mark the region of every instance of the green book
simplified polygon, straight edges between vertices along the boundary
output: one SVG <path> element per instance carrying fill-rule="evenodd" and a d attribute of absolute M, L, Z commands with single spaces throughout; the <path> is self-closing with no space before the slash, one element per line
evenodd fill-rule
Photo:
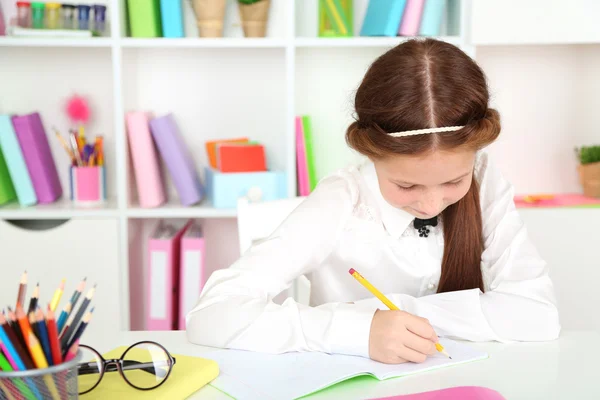
<path fill-rule="evenodd" d="M 162 35 L 161 17 L 159 0 L 127 0 L 127 8 L 129 24 L 129 30 L 132 37 L 144 38 L 161 37 Z"/>
<path fill-rule="evenodd" d="M 5 160 L 2 152 L 0 148 L 0 204 L 4 204 L 17 199 L 16 192 L 5 161 Z"/>
<path fill-rule="evenodd" d="M 307 160 L 309 183 L 311 193 L 317 185 L 317 180 L 315 164 L 315 156 L 313 144 L 313 135 L 310 117 L 305 115 L 306 116 L 302 116 L 302 120 L 304 136 L 306 156 Z"/>
<path fill-rule="evenodd" d="M 319 37 L 353 37 L 353 0 L 319 0 Z"/>

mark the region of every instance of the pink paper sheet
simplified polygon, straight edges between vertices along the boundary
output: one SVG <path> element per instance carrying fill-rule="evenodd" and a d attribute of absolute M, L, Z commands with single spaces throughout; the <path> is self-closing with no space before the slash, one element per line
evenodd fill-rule
<path fill-rule="evenodd" d="M 505 398 L 496 391 L 488 388 L 476 386 L 462 386 L 407 395 L 401 395 L 370 400 L 505 400 Z"/>
<path fill-rule="evenodd" d="M 515 205 L 519 208 L 567 207 L 585 206 L 596 205 L 600 206 L 600 199 L 593 198 L 578 194 L 557 194 L 551 199 L 540 200 L 534 203 L 529 203 L 524 201 L 524 196 L 515 196 Z"/>

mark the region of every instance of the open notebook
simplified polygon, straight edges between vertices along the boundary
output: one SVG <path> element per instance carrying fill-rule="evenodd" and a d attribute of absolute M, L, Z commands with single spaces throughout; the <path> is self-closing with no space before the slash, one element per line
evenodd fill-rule
<path fill-rule="evenodd" d="M 446 339 L 439 340 L 453 358 L 451 360 L 438 353 L 421 364 L 409 363 L 394 365 L 379 363 L 366 358 L 313 352 L 275 355 L 234 350 L 217 350 L 204 356 L 217 362 L 222 373 L 210 384 L 235 398 L 248 400 L 269 399 L 285 400 L 298 398 L 315 392 L 342 381 L 361 375 L 371 375 L 380 380 L 413 374 L 487 358 L 488 354 L 461 343 Z"/>

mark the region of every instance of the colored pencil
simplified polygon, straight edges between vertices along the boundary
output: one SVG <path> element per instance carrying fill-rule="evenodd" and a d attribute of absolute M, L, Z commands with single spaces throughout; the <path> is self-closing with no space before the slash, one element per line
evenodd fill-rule
<path fill-rule="evenodd" d="M 10 327 L 12 328 L 17 338 L 23 347 L 25 350 L 26 348 L 26 344 L 18 323 L 17 320 L 15 312 L 10 308 L 12 307 L 8 307 L 8 311 L 7 316 Z"/>
<path fill-rule="evenodd" d="M 25 272 L 23 273 L 20 281 L 18 293 L 17 300 L 16 304 L 19 305 L 24 306 L 26 293 L 27 285 L 27 271 L 23 271 Z"/>
<path fill-rule="evenodd" d="M 79 341 L 83 333 L 91 320 L 94 309 L 94 307 L 92 307 L 89 312 L 85 315 L 82 321 L 79 325 L 76 332 L 70 340 L 65 348 L 65 354 L 62 355 L 66 357 L 66 351 L 77 341 Z"/>
<path fill-rule="evenodd" d="M 0 338 L 11 355 L 14 360 L 18 370 L 25 370 L 34 367 L 27 353 L 17 338 L 13 330 L 6 321 L 4 315 L 0 313 Z"/>
<path fill-rule="evenodd" d="M 4 381 L 0 380 L 0 391 L 5 395 L 7 400 L 18 400 L 11 393 L 16 392 L 16 390 L 10 381 Z"/>
<path fill-rule="evenodd" d="M 72 346 L 71 346 L 67 352 L 66 357 L 65 355 L 64 361 L 67 362 L 73 359 L 76 355 L 78 350 L 79 344 L 79 340 L 76 340 Z"/>
<path fill-rule="evenodd" d="M 50 310 L 55 311 L 59 303 L 63 293 L 64 293 L 65 283 L 66 279 L 62 279 L 58 289 L 56 290 L 50 303 Z"/>
<path fill-rule="evenodd" d="M 61 313 L 57 322 L 57 328 L 59 333 L 62 333 L 64 327 L 68 317 L 72 309 L 72 304 L 71 299 L 65 306 Z"/>
<path fill-rule="evenodd" d="M 4 354 L 7 359 L 13 370 L 17 370 L 19 369 L 16 362 L 13 357 L 13 355 L 15 352 L 14 348 L 12 347 L 12 343 L 9 343 L 5 344 L 5 343 L 0 336 L 0 350 L 1 350 L 0 354 Z M 5 338 L 5 334 L 1 336 Z M 11 349 L 8 348 L 7 345 L 11 347 Z"/>
<path fill-rule="evenodd" d="M 35 311 L 39 298 L 39 283 L 37 283 L 35 288 L 34 289 L 29 305 L 28 314 Z"/>
<path fill-rule="evenodd" d="M 54 314 L 52 310 L 49 305 L 46 317 L 46 325 L 47 323 L 49 341 L 52 355 L 52 360 L 54 365 L 60 364 L 63 359 L 61 353 L 57 327 Z"/>
<path fill-rule="evenodd" d="M 39 368 L 44 368 L 48 367 L 48 364 L 41 346 L 40 342 L 34 334 L 32 330 L 26 315 L 21 307 L 18 307 L 16 311 L 16 315 L 24 338 L 27 345 L 27 347 L 36 367 Z"/>
<path fill-rule="evenodd" d="M 83 279 L 78 285 L 75 291 L 72 296 L 71 301 L 72 307 L 74 308 L 85 287 L 87 277 L 84 277 Z"/>
<path fill-rule="evenodd" d="M 36 311 L 35 316 L 37 323 L 40 335 L 40 339 L 44 353 L 46 359 L 49 365 L 54 365 L 51 350 L 47 328 L 45 320 L 44 315 L 39 307 Z"/>
<path fill-rule="evenodd" d="M 352 268 L 348 271 L 352 276 L 368 290 L 387 306 L 390 310 L 399 310 L 399 308 L 377 289 L 359 273 Z M 439 342 L 435 344 L 436 349 L 447 357 L 451 359 L 448 353 L 445 351 L 443 346 Z"/>
<path fill-rule="evenodd" d="M 11 364 L 8 359 L 4 356 L 3 352 L 0 352 L 0 370 L 3 371 L 12 371 L 13 369 L 12 365 Z M 0 344 L 2 343 L 0 340 Z"/>
<path fill-rule="evenodd" d="M 61 344 L 63 348 L 69 343 L 70 339 L 78 325 L 86 310 L 86 309 L 91 301 L 96 289 L 96 285 L 94 285 L 89 291 L 76 313 L 72 313 L 68 320 L 63 333 L 61 335 Z"/>

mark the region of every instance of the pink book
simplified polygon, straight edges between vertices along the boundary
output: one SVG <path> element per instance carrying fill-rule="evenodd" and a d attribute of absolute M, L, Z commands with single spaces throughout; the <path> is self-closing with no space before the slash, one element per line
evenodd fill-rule
<path fill-rule="evenodd" d="M 186 315 L 193 309 L 199 298 L 202 289 L 207 279 L 205 265 L 205 242 L 201 228 L 197 223 L 191 223 L 183 235 L 181 241 L 180 270 L 180 279 L 179 290 L 180 294 L 179 301 L 180 306 L 179 311 L 179 330 L 185 330 L 186 326 Z"/>
<path fill-rule="evenodd" d="M 418 35 L 425 0 L 407 0 L 398 33 L 401 36 L 414 36 Z"/>
<path fill-rule="evenodd" d="M 494 390 L 488 388 L 476 386 L 458 386 L 460 387 L 455 387 L 431 391 L 413 394 L 393 396 L 384 398 L 372 399 L 370 400 L 506 400 L 501 394 Z"/>
<path fill-rule="evenodd" d="M 178 314 L 179 298 L 178 294 L 179 274 L 180 246 L 181 237 L 187 226 L 179 230 L 161 221 L 149 240 L 148 247 L 148 261 L 147 284 L 146 330 L 176 330 L 178 323 Z"/>
<path fill-rule="evenodd" d="M 296 142 L 297 164 L 297 173 L 299 189 L 299 196 L 308 196 L 310 192 L 310 188 L 308 170 L 306 150 L 303 128 L 302 117 L 297 116 L 295 120 L 296 125 Z"/>
<path fill-rule="evenodd" d="M 156 150 L 152 136 L 149 127 L 149 115 L 144 112 L 137 112 L 127 112 L 126 119 L 130 151 L 138 193 L 139 203 L 141 207 L 150 208 L 159 206 L 166 202 L 166 197 L 162 175 Z"/>

